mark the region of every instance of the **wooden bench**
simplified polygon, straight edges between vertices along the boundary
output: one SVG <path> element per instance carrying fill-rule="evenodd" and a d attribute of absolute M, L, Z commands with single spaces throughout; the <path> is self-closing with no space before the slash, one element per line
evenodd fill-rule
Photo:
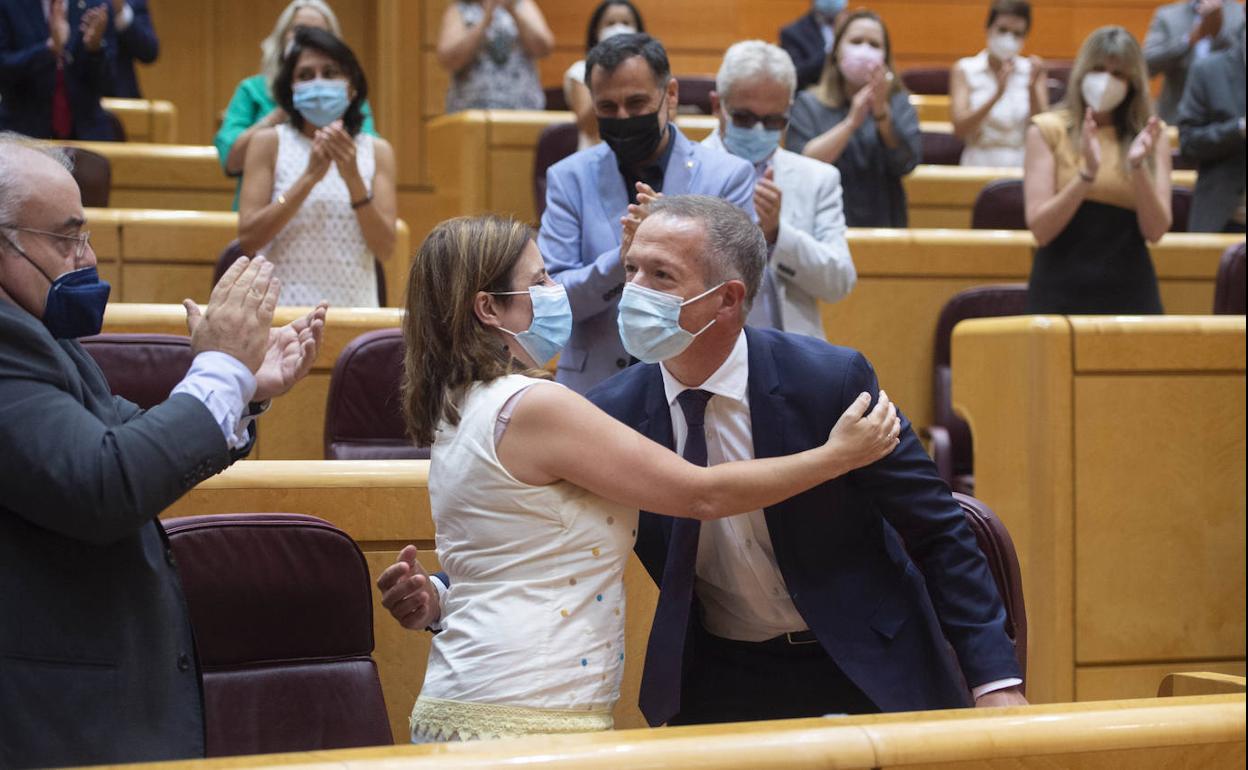
<path fill-rule="evenodd" d="M 238 216 L 232 212 L 108 208 L 86 210 L 92 245 L 101 264 L 101 275 L 114 286 L 112 300 L 130 303 L 180 303 L 186 296 L 205 303 L 211 288 L 215 264 L 224 247 L 237 237 Z M 406 288 L 412 251 L 410 230 L 404 220 L 397 221 L 394 253 L 383 264 L 387 285 L 388 301 L 391 306 L 401 305 Z"/>
<path fill-rule="evenodd" d="M 102 107 L 117 116 L 125 130 L 127 142 L 156 143 L 171 144 L 177 142 L 177 128 L 178 112 L 172 101 L 107 97 L 100 100 Z"/>
<path fill-rule="evenodd" d="M 1155 317 L 1033 316 L 965 321 L 954 329 L 952 352 L 954 407 L 968 419 L 974 436 L 976 492 L 1005 522 L 1017 548 L 1027 593 L 1029 644 L 1028 696 L 1047 702 L 1151 695 L 1164 673 L 1194 665 L 1213 673 L 1245 674 L 1245 320 L 1243 316 Z"/>

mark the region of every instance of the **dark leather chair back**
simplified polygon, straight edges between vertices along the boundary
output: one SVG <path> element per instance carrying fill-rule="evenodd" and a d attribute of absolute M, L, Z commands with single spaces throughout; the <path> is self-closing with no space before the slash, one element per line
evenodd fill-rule
<path fill-rule="evenodd" d="M 998 179 L 986 184 L 978 194 L 972 208 L 971 229 L 1010 229 L 1023 230 L 1028 229 L 1026 225 L 1023 183 L 1021 179 Z M 1192 193 L 1187 187 L 1172 187 L 1172 223 L 1169 232 L 1187 232 Z"/>
<path fill-rule="evenodd" d="M 1245 315 L 1246 292 L 1245 255 L 1246 247 L 1243 241 L 1225 250 L 1220 261 L 1215 287 L 1214 314 L 1227 315 Z"/>
<path fill-rule="evenodd" d="M 901 72 L 900 77 L 905 88 L 914 94 L 923 95 L 948 95 L 950 76 L 948 67 L 911 67 Z"/>
<path fill-rule="evenodd" d="M 986 184 L 977 195 L 972 210 L 971 229 L 1027 229 L 1025 219 L 1022 181 L 1018 179 L 998 179 Z"/>
<path fill-rule="evenodd" d="M 948 458 L 938 457 L 938 464 L 951 487 L 956 491 L 972 493 L 974 488 L 972 439 L 968 424 L 953 411 L 951 393 L 951 342 L 952 332 L 957 323 L 966 319 L 1018 315 L 1025 314 L 1027 290 L 1025 283 L 980 286 L 961 291 L 948 301 L 942 310 L 935 329 L 933 372 L 934 415 L 932 433 L 939 427 L 946 437 Z"/>
<path fill-rule="evenodd" d="M 164 402 L 174 387 L 186 376 L 193 359 L 189 337 L 160 334 L 113 334 L 109 333 L 81 339 L 81 343 L 103 371 L 113 393 L 136 404 L 145 410 Z"/>
<path fill-rule="evenodd" d="M 230 265 L 240 257 L 245 255 L 238 241 L 234 240 L 229 243 L 220 254 L 214 267 L 213 280 L 213 287 L 218 282 Z M 375 256 L 375 274 L 379 306 L 386 307 L 387 291 L 384 269 L 381 262 Z"/>
<path fill-rule="evenodd" d="M 964 147 L 963 141 L 951 133 L 922 131 L 921 136 L 921 162 L 925 164 L 946 165 L 960 165 L 960 160 Z"/>
<path fill-rule="evenodd" d="M 713 76 L 686 76 L 676 76 L 679 89 L 679 105 L 678 112 L 682 114 L 689 114 L 712 115 L 713 111 L 711 106 L 710 95 L 715 89 L 715 80 Z"/>
<path fill-rule="evenodd" d="M 364 556 L 348 535 L 319 518 L 296 514 L 247 513 L 176 518 L 164 522 L 184 590 L 203 675 L 207 753 L 209 757 L 392 744 L 392 736 L 373 654 L 372 582 Z"/>
<path fill-rule="evenodd" d="M 1024 689 L 1026 684 L 1027 644 L 1027 624 L 1024 595 L 1018 558 L 1011 537 L 1001 520 L 981 501 L 968 495 L 954 493 L 954 497 L 960 505 L 982 551 L 987 559 L 989 567 L 1006 610 L 1006 632 L 1013 643 L 1020 667 L 1024 674 Z"/>
<path fill-rule="evenodd" d="M 400 389 L 404 363 L 404 343 L 401 329 L 382 329 L 363 334 L 348 343 L 339 356 L 331 375 L 326 409 L 324 443 L 326 459 L 428 459 L 428 447 L 416 447 L 406 433 L 400 398 Z"/>
<path fill-rule="evenodd" d="M 79 187 L 83 207 L 108 208 L 111 189 L 111 164 L 107 158 L 97 153 L 77 147 L 65 147 L 64 150 L 73 163 L 73 176 Z"/>
<path fill-rule="evenodd" d="M 559 123 L 546 126 L 539 137 L 534 156 L 533 179 L 533 198 L 537 218 L 539 222 L 545 210 L 547 185 L 546 173 L 550 166 L 576 152 L 578 144 L 578 130 L 575 123 Z"/>
<path fill-rule="evenodd" d="M 550 111 L 567 111 L 569 109 L 562 86 L 544 88 L 545 102 L 545 110 Z"/>

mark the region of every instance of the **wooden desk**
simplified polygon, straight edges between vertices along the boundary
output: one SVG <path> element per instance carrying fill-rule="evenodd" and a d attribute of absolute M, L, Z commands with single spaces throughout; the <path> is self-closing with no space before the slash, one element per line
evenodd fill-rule
<path fill-rule="evenodd" d="M 438 568 L 434 547 L 434 531 L 427 494 L 428 461 L 272 461 L 246 460 L 201 484 L 164 512 L 162 518 L 213 513 L 250 512 L 304 513 L 324 518 L 347 532 L 364 550 L 372 581 L 393 562 L 403 544 L 414 543 L 422 550 L 422 563 L 431 572 Z M 374 626 L 377 661 L 394 736 L 399 743 L 410 740 L 408 717 L 423 680 L 430 639 L 428 633 L 404 631 L 389 615 L 374 594 Z M 630 654 L 626 664 L 621 698 L 615 712 L 616 728 L 646 726 L 636 705 L 642 662 L 658 591 L 636 557 L 631 555 L 625 577 L 627 594 L 626 644 Z"/>
<path fill-rule="evenodd" d="M 699 770 L 921 770 L 1017 770 L 1021 768 L 1130 768 L 1134 770 L 1203 770 L 1244 767 L 1244 698 L 1243 694 L 939 712 L 920 712 L 827 719 L 787 720 L 557 736 L 538 736 L 509 740 L 372 748 L 188 761 L 150 766 L 154 769 L 203 770 L 270 767 L 367 770 L 391 770 L 398 767 L 462 770 L 504 767 L 591 770 L 652 770 L 656 768 L 695 768 Z"/>
<path fill-rule="evenodd" d="M 226 176 L 222 170 L 215 149 L 210 146 L 201 146 L 131 142 L 56 142 L 68 146 L 80 147 L 107 157 L 111 166 L 111 184 L 110 203 L 117 207 L 211 211 L 230 211 L 235 191 L 235 180 Z"/>
<path fill-rule="evenodd" d="M 1245 320 L 1243 316 L 1163 317 L 1034 316 L 959 323 L 953 335 L 953 406 L 968 419 L 974 436 L 977 495 L 993 508 L 1008 527 L 1017 547 L 1027 599 L 1029 643 L 1028 696 L 1043 702 L 1151 695 L 1163 673 L 1188 668 L 1243 676 L 1245 652 Z"/>
<path fill-rule="evenodd" d="M 187 296 L 201 303 L 207 301 L 216 262 L 223 248 L 237 237 L 237 214 L 228 212 L 109 208 L 86 210 L 93 246 L 101 263 L 101 274 L 115 286 L 112 300 L 131 303 L 179 303 Z M 407 283 L 411 253 L 410 230 L 401 218 L 396 225 L 395 249 L 390 258 L 384 261 L 389 305 L 401 306 Z"/>
<path fill-rule="evenodd" d="M 928 95 L 910 94 L 909 101 L 917 112 L 920 121 L 950 122 L 950 97 L 946 95 Z"/>
<path fill-rule="evenodd" d="M 126 133 L 127 142 L 156 143 L 172 144 L 177 141 L 177 107 L 169 100 L 130 99 L 107 97 L 101 99 L 101 106 L 118 117 Z"/>
<path fill-rule="evenodd" d="M 345 345 L 361 334 L 375 329 L 399 327 L 403 311 L 396 309 L 331 308 L 328 314 L 322 351 L 309 375 L 284 396 L 277 400 L 261 420 L 257 444 L 251 456 L 255 459 L 322 459 L 324 418 L 330 376 L 334 363 Z M 110 303 L 106 309 L 103 331 L 107 333 L 158 333 L 186 335 L 185 312 L 180 305 L 154 305 Z M 306 309 L 279 307 L 274 320 L 275 325 L 285 324 L 305 313 Z"/>

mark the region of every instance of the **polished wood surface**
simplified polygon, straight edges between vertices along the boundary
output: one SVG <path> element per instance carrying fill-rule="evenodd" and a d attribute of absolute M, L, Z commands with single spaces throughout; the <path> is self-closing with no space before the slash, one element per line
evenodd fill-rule
<path fill-rule="evenodd" d="M 118 117 L 125 131 L 127 142 L 158 143 L 176 143 L 178 116 L 176 107 L 171 101 L 165 100 L 131 99 L 109 97 L 101 99 L 101 105 Z"/>
<path fill-rule="evenodd" d="M 321 459 L 323 455 L 324 416 L 330 376 L 334 363 L 345 345 L 364 332 L 400 326 L 402 310 L 388 308 L 374 309 L 331 308 L 328 313 L 323 348 L 310 374 L 287 394 L 274 401 L 272 408 L 263 416 L 256 444 L 251 456 L 256 459 Z M 186 334 L 185 312 L 180 305 L 154 305 L 111 303 L 106 309 L 103 332 Z M 306 312 L 306 308 L 279 307 L 274 320 L 275 325 L 285 324 Z"/>
<path fill-rule="evenodd" d="M 162 764 L 181 770 L 264 767 L 351 768 L 355 770 L 379 770 L 400 767 L 464 770 L 492 767 L 573 768 L 589 770 L 635 770 L 657 768 L 689 768 L 695 770 L 803 770 L 894 768 L 944 770 L 1046 768 L 1220 769 L 1244 767 L 1244 701 L 1243 694 L 942 712 L 922 712 L 827 719 L 807 719 L 644 730 L 612 731 L 586 735 L 536 736 L 514 740 L 373 748 L 203 760 Z"/>
<path fill-rule="evenodd" d="M 953 347 L 954 408 L 966 416 L 975 438 L 976 493 L 1005 521 L 1017 547 L 1026 588 L 1030 638 L 1028 696 L 1043 702 L 1148 693 L 1149 682 L 1181 666 L 1241 674 L 1245 655 L 1245 476 L 1244 317 L 1034 317 L 967 321 L 955 328 Z"/>
<path fill-rule="evenodd" d="M 188 297 L 202 303 L 207 301 L 217 258 L 225 246 L 237 237 L 237 214 L 231 212 L 110 208 L 86 210 L 93 246 L 100 261 L 108 266 L 101 272 L 113 285 L 112 300 L 131 303 L 178 303 Z M 402 305 L 407 283 L 411 252 L 410 229 L 402 219 L 397 222 L 394 253 L 381 263 L 385 272 L 389 305 Z"/>
<path fill-rule="evenodd" d="M 164 512 L 163 518 L 214 513 L 263 512 L 305 513 L 329 520 L 356 540 L 365 554 L 373 581 L 393 561 L 404 544 L 414 543 L 422 550 L 421 561 L 430 572 L 438 568 L 434 545 L 434 532 L 427 491 L 429 461 L 282 461 L 245 460 L 201 484 Z M 390 618 L 374 594 L 375 657 L 379 669 L 395 741 L 409 741 L 408 716 L 424 676 L 430 638 L 428 633 L 406 631 Z M 635 652 L 626 661 L 621 700 L 614 714 L 617 728 L 646 726 L 636 705 L 645 646 L 658 591 L 635 556 L 630 556 L 626 574 L 626 647 Z M 259 436 L 264 439 L 269 426 L 262 424 Z M 275 400 L 273 411 L 282 403 Z"/>
<path fill-rule="evenodd" d="M 1163 680 L 1158 691 L 1158 697 L 1196 696 L 1229 693 L 1244 693 L 1246 686 L 1245 677 L 1207 672 L 1186 672 L 1167 675 Z"/>

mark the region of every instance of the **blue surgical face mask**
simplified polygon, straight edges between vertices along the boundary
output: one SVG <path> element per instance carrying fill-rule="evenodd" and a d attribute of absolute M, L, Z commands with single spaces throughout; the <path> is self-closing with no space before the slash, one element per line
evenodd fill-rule
<path fill-rule="evenodd" d="M 505 329 L 501 329 L 514 337 L 538 366 L 542 366 L 560 352 L 570 337 L 572 326 L 572 314 L 565 288 L 561 284 L 531 286 L 527 292 L 492 292 L 496 295 L 530 294 L 533 310 L 533 318 L 528 330 L 518 333 Z"/>
<path fill-rule="evenodd" d="M 293 104 L 296 110 L 310 123 L 318 128 L 324 127 L 343 116 L 350 105 L 347 81 L 318 79 L 297 83 L 292 86 Z"/>
<path fill-rule="evenodd" d="M 737 126 L 727 117 L 723 137 L 723 144 L 730 153 L 754 164 L 760 163 L 772 155 L 779 145 L 782 130 L 767 130 L 761 121 L 748 129 Z"/>
<path fill-rule="evenodd" d="M 619 304 L 617 321 L 621 340 L 626 351 L 636 359 L 650 364 L 674 358 L 684 352 L 694 340 L 714 323 L 714 318 L 697 332 L 692 333 L 682 328 L 679 321 L 682 308 L 707 296 L 722 286 L 723 282 L 688 300 L 631 283 L 625 283 Z"/>
<path fill-rule="evenodd" d="M 847 4 L 847 0 L 814 0 L 813 6 L 816 11 L 828 18 L 834 17 L 846 8 Z"/>
<path fill-rule="evenodd" d="M 100 279 L 96 267 L 90 266 L 68 272 L 51 281 L 41 322 L 56 339 L 73 339 L 100 334 L 105 310 L 111 289 L 110 284 Z"/>

